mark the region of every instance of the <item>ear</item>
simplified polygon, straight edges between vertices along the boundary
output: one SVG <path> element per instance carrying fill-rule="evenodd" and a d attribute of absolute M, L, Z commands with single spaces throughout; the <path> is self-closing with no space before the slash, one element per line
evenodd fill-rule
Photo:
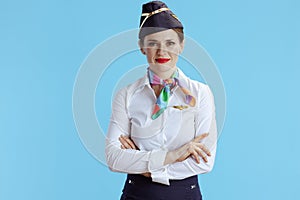
<path fill-rule="evenodd" d="M 138 44 L 140 48 L 141 53 L 145 55 L 147 53 L 145 51 L 142 43 L 140 39 L 138 43 Z"/>
<path fill-rule="evenodd" d="M 140 48 L 140 50 L 142 54 L 146 55 L 146 52 L 142 49 L 144 48 Z"/>
<path fill-rule="evenodd" d="M 185 40 L 183 40 L 180 44 L 180 54 L 183 52 L 185 44 Z"/>

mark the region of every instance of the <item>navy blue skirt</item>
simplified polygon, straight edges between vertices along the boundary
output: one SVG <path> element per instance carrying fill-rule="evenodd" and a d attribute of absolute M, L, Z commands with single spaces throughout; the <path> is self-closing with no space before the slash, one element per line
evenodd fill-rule
<path fill-rule="evenodd" d="M 202 200 L 202 196 L 200 190 L 198 182 L 198 177 L 194 176 L 181 180 L 171 180 L 169 186 L 158 183 L 152 182 L 151 178 L 149 178 L 139 175 L 128 174 L 124 187 L 122 197 L 121 195 L 121 200 Z"/>

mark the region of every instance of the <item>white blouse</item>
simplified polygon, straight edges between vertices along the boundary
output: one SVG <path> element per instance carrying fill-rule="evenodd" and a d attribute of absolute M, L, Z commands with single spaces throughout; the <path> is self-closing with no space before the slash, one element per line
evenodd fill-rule
<path fill-rule="evenodd" d="M 168 185 L 170 179 L 183 179 L 191 176 L 208 172 L 212 170 L 214 163 L 216 151 L 217 135 L 214 100 L 213 96 L 208 86 L 204 84 L 190 79 L 184 75 L 182 71 L 178 69 L 180 82 L 184 83 L 196 99 L 196 106 L 180 110 L 172 106 L 186 105 L 184 101 L 185 96 L 181 90 L 177 85 L 172 89 L 167 109 L 156 119 L 152 121 L 151 116 L 156 100 L 155 94 L 151 86 L 147 75 L 128 86 L 120 90 L 115 96 L 112 107 L 112 114 L 108 131 L 106 143 L 106 158 L 109 168 L 113 171 L 135 174 L 150 172 L 153 181 Z M 197 136 L 204 133 L 210 133 L 202 142 L 211 150 L 211 155 L 206 164 L 202 158 L 200 164 L 190 157 L 181 162 L 165 165 L 163 164 L 168 151 L 176 149 L 187 143 Z M 131 137 L 139 150 L 127 149 L 121 149 L 121 144 L 118 139 L 121 135 L 126 135 Z"/>

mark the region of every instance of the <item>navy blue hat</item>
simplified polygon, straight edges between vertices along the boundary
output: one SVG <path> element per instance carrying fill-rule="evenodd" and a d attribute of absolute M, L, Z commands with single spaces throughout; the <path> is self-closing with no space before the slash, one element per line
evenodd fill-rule
<path fill-rule="evenodd" d="M 168 8 L 166 4 L 160 1 L 152 1 L 150 2 L 142 5 L 142 14 L 140 20 L 140 28 L 139 37 L 140 39 L 150 34 L 168 29 L 178 28 L 183 29 L 183 26 L 175 14 Z"/>

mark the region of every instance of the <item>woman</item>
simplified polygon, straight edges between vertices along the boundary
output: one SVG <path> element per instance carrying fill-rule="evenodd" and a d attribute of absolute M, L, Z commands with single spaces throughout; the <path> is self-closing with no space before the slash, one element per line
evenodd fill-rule
<path fill-rule="evenodd" d="M 162 199 L 183 200 L 187 199 L 200 200 L 202 197 L 198 183 L 197 175 L 211 171 L 214 163 L 217 136 L 213 96 L 208 86 L 204 84 L 190 79 L 176 66 L 178 55 L 182 52 L 184 45 L 183 26 L 174 14 L 163 2 L 153 1 L 143 5 L 143 10 L 140 22 L 139 43 L 141 51 L 146 57 L 149 65 L 146 75 L 132 84 L 119 91 L 115 97 L 112 107 L 112 113 L 106 143 L 106 157 L 108 166 L 111 170 L 128 174 L 121 200 L 150 200 Z"/>

